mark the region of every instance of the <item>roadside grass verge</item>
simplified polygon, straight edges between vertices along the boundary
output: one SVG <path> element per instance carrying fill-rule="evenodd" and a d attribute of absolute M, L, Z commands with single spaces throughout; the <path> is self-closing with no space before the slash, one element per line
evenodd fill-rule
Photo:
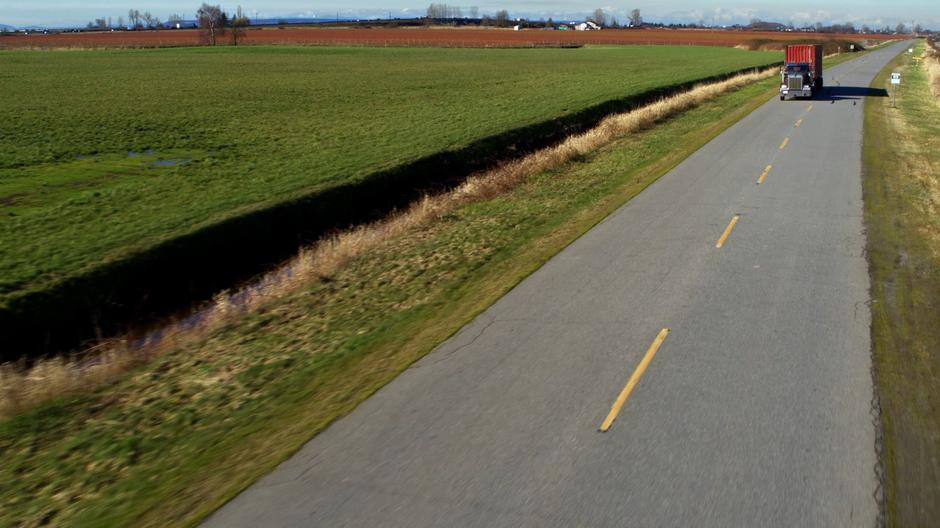
<path fill-rule="evenodd" d="M 884 434 L 883 456 L 888 525 L 893 526 L 934 526 L 940 517 L 940 339 L 940 109 L 931 93 L 924 61 L 913 60 L 925 50 L 923 41 L 917 44 L 915 54 L 902 53 L 877 76 L 871 86 L 892 91 L 888 75 L 895 70 L 903 73 L 895 109 L 890 98 L 871 98 L 866 102 L 863 157 L 865 168 L 864 188 L 869 267 L 871 278 L 873 359 Z"/>
<path fill-rule="evenodd" d="M 928 77 L 931 91 L 936 99 L 940 99 L 940 40 L 936 39 L 932 39 L 928 41 L 928 46 L 925 48 L 922 56 L 925 61 L 924 67 Z"/>
<path fill-rule="evenodd" d="M 473 318 L 540 265 L 709 140 L 771 97 L 778 81 L 771 78 L 726 93 L 661 122 L 658 126 L 640 129 L 593 152 L 574 151 L 559 167 L 536 166 L 531 174 L 496 193 L 482 192 L 478 199 L 458 201 L 344 258 L 343 265 L 316 271 L 316 280 L 293 286 L 249 311 L 220 318 L 217 325 L 189 337 L 169 336 L 162 354 L 97 390 L 64 394 L 0 424 L 0 524 L 126 525 L 145 526 L 192 525 L 298 449 L 308 439 L 355 406 Z"/>

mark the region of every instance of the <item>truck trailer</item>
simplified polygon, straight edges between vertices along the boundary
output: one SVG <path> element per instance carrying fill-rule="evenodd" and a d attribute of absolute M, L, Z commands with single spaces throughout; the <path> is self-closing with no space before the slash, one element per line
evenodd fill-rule
<path fill-rule="evenodd" d="M 823 46 L 819 44 L 796 44 L 786 46 L 784 67 L 781 74 L 780 100 L 784 100 L 789 97 L 813 97 L 823 89 Z"/>

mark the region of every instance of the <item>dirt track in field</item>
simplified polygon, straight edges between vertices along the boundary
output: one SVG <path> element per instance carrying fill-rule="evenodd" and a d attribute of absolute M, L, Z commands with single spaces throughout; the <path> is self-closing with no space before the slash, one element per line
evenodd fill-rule
<path fill-rule="evenodd" d="M 706 30 L 631 29 L 584 32 L 530 29 L 521 31 L 513 31 L 509 29 L 393 28 L 285 28 L 268 27 L 248 29 L 242 42 L 250 44 L 349 45 L 373 46 L 452 47 L 527 47 L 596 44 L 712 45 L 729 47 L 768 44 L 800 40 L 859 40 L 864 36 L 856 35 Z M 116 48 L 193 46 L 201 43 L 199 32 L 195 30 L 165 30 L 161 31 L 135 31 L 16 35 L 0 37 L 0 48 Z M 885 40 L 892 37 L 886 35 L 865 35 L 864 40 Z"/>

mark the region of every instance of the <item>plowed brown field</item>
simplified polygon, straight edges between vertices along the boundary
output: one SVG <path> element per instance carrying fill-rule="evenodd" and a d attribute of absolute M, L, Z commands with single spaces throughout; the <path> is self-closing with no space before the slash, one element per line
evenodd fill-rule
<path fill-rule="evenodd" d="M 243 43 L 262 44 L 338 45 L 440 47 L 510 47 L 557 46 L 591 44 L 638 44 L 675 45 L 754 46 L 808 39 L 837 40 L 859 40 L 862 36 L 829 34 L 706 30 L 632 29 L 583 32 L 532 29 L 520 31 L 506 29 L 396 28 L 266 28 L 254 28 L 248 31 Z M 35 48 L 160 47 L 191 46 L 200 44 L 199 32 L 195 30 L 162 30 L 164 31 L 102 32 L 0 36 L 0 48 Z M 865 35 L 864 40 L 887 40 L 890 35 Z"/>

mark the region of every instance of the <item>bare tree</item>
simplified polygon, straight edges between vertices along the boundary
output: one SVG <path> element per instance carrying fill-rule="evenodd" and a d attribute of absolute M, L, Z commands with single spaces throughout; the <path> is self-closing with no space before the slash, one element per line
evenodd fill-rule
<path fill-rule="evenodd" d="M 914 25 L 913 30 L 914 33 L 918 33 L 918 34 L 923 32 L 923 28 L 921 24 L 918 23 Z"/>
<path fill-rule="evenodd" d="M 149 29 L 153 27 L 153 15 L 149 12 L 144 12 L 142 16 L 141 14 L 141 19 L 142 19 L 145 27 Z"/>
<path fill-rule="evenodd" d="M 131 27 L 136 29 L 140 26 L 140 22 L 141 16 L 140 11 L 136 9 L 130 9 L 128 12 L 128 22 Z"/>
<path fill-rule="evenodd" d="M 643 22 L 640 11 L 639 9 L 633 9 L 630 14 L 630 25 L 633 27 L 638 27 L 642 26 Z"/>
<path fill-rule="evenodd" d="M 509 15 L 507 10 L 504 9 L 496 12 L 495 17 L 496 25 L 500 27 L 507 27 L 509 19 Z"/>
<path fill-rule="evenodd" d="M 168 22 L 172 28 L 176 28 L 178 24 L 182 24 L 183 20 L 184 20 L 182 16 L 178 14 L 171 14 L 168 18 Z"/>
<path fill-rule="evenodd" d="M 238 6 L 236 11 L 231 20 L 231 24 L 232 44 L 237 46 L 239 41 L 244 38 L 246 31 L 246 27 L 250 25 L 250 20 L 240 5 Z"/>
<path fill-rule="evenodd" d="M 123 16 L 119 16 L 117 20 L 117 23 L 118 27 L 123 28 L 124 28 L 124 21 Z"/>
<path fill-rule="evenodd" d="M 600 8 L 596 8 L 594 12 L 592 18 L 594 22 L 600 26 L 606 26 L 608 21 L 608 16 L 604 10 Z"/>
<path fill-rule="evenodd" d="M 469 12 L 470 18 L 476 19 L 479 15 L 479 8 L 476 6 L 472 6 L 469 8 Z"/>
<path fill-rule="evenodd" d="M 203 40 L 209 45 L 215 46 L 217 37 L 224 33 L 227 17 L 218 4 L 214 6 L 203 3 L 196 13 L 197 20 L 203 36 Z"/>
<path fill-rule="evenodd" d="M 899 34 L 907 32 L 907 28 L 905 24 L 903 23 L 898 23 L 895 29 L 895 32 Z"/>

